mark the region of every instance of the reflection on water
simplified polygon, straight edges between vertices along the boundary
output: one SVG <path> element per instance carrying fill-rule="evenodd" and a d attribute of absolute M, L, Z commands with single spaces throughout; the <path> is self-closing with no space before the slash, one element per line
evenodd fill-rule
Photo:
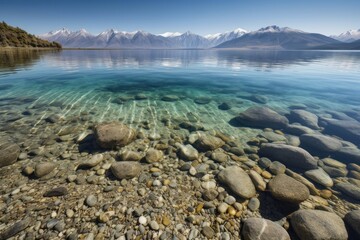
<path fill-rule="evenodd" d="M 54 64 L 64 68 L 91 67 L 106 67 L 111 68 L 115 67 L 140 66 L 186 67 L 195 64 L 199 64 L 211 66 L 222 66 L 238 68 L 247 67 L 254 67 L 259 69 L 283 68 L 290 65 L 296 65 L 309 64 L 313 62 L 326 60 L 328 64 L 335 64 L 345 69 L 349 69 L 355 67 L 359 68 L 358 63 L 360 56 L 358 52 L 324 51 L 251 51 L 217 50 L 99 50 L 83 50 L 81 51 L 63 51 L 58 54 L 53 54 L 49 56 L 47 60 Z"/>
<path fill-rule="evenodd" d="M 56 50 L 43 50 L 21 49 L 0 49 L 0 74 L 1 74 L 8 71 L 15 71 L 22 68 L 28 68 L 32 66 L 38 62 L 42 56 L 51 53 L 55 53 L 60 51 Z"/>

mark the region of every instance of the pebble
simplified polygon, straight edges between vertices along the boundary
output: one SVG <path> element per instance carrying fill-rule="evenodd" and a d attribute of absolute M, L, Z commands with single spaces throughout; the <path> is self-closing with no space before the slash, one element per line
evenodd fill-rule
<path fill-rule="evenodd" d="M 214 237 L 215 233 L 213 229 L 211 227 L 207 226 L 205 226 L 204 228 L 203 226 L 202 233 L 203 235 L 210 239 Z"/>
<path fill-rule="evenodd" d="M 87 206 L 92 207 L 96 205 L 97 201 L 97 197 L 93 195 L 89 195 L 86 199 L 86 201 L 85 201 Z"/>
<path fill-rule="evenodd" d="M 158 223 L 157 222 L 153 220 L 153 222 L 152 220 L 149 224 L 151 229 L 156 231 L 160 229 L 158 228 L 160 228 Z"/>
<path fill-rule="evenodd" d="M 229 206 L 227 203 L 222 203 L 217 207 L 219 208 L 217 208 L 220 213 L 225 213 L 227 210 Z"/>
<path fill-rule="evenodd" d="M 68 182 L 73 182 L 77 179 L 77 175 L 69 175 L 67 178 Z"/>
<path fill-rule="evenodd" d="M 203 182 L 201 183 L 201 187 L 207 190 L 214 189 L 216 188 L 216 183 L 212 181 L 206 181 L 208 182 Z"/>
<path fill-rule="evenodd" d="M 192 166 L 191 166 L 189 170 L 189 173 L 191 176 L 195 176 L 197 172 L 195 168 Z"/>
<path fill-rule="evenodd" d="M 140 216 L 138 220 L 140 224 L 145 225 L 147 224 L 147 220 L 146 217 L 142 216 Z"/>
<path fill-rule="evenodd" d="M 231 205 L 235 203 L 236 201 L 236 199 L 232 196 L 228 196 L 224 199 L 227 204 Z"/>
<path fill-rule="evenodd" d="M 72 218 L 74 215 L 74 211 L 71 209 L 66 209 L 66 215 L 68 218 Z"/>
<path fill-rule="evenodd" d="M 251 211 L 255 211 L 259 209 L 260 205 L 260 202 L 258 198 L 252 198 L 249 200 L 248 207 Z"/>
<path fill-rule="evenodd" d="M 162 185 L 160 180 L 157 179 L 153 181 L 152 185 L 156 187 L 158 187 Z"/>
<path fill-rule="evenodd" d="M 171 221 L 165 214 L 162 219 L 162 224 L 165 226 L 169 226 L 171 223 Z"/>

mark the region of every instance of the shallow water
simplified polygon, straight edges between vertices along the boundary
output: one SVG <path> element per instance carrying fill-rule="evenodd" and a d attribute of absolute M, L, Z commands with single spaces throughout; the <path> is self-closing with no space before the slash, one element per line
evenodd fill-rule
<path fill-rule="evenodd" d="M 65 118 L 79 116 L 84 112 L 90 113 L 88 118 L 89 122 L 98 122 L 120 120 L 138 129 L 146 122 L 148 126 L 144 131 L 162 134 L 167 132 L 164 122 L 170 125 L 186 121 L 202 124 L 207 129 L 215 129 L 241 138 L 244 142 L 259 132 L 255 129 L 239 129 L 229 124 L 230 119 L 250 106 L 259 105 L 267 105 L 281 113 L 286 113 L 292 105 L 305 104 L 309 110 L 319 114 L 324 114 L 329 110 L 344 111 L 357 110 L 360 102 L 360 52 L 287 51 L 273 52 L 258 52 L 203 50 L 122 50 L 117 51 L 99 50 L 64 50 L 60 51 L 2 51 L 0 69 L 0 106 L 2 127 L 17 118 L 23 121 L 23 111 L 34 108 L 35 114 L 32 118 L 34 123 L 30 130 L 36 130 L 36 123 L 54 112 Z M 174 95 L 179 97 L 179 101 L 169 102 L 160 100 L 165 95 Z M 218 105 L 224 102 L 230 103 L 232 107 L 229 111 L 218 110 Z M 266 103 L 253 102 L 251 95 L 258 95 L 266 98 Z M 210 98 L 210 104 L 198 104 L 193 101 L 200 97 Z M 139 100 L 132 99 L 137 94 L 145 94 L 147 99 Z"/>

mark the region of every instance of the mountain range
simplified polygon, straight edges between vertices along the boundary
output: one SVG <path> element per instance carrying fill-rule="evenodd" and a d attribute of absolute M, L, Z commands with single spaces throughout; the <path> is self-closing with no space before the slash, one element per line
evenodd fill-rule
<path fill-rule="evenodd" d="M 59 43 L 66 48 L 111 48 L 132 49 L 136 48 L 141 49 L 195 49 L 218 48 L 262 49 L 279 50 L 285 49 L 290 50 L 315 49 L 353 49 L 357 49 L 357 45 L 351 45 L 352 40 L 360 39 L 360 31 L 351 30 L 336 36 L 329 37 L 318 33 L 310 33 L 286 27 L 282 28 L 274 25 L 259 29 L 260 30 L 250 32 L 240 28 L 228 32 L 213 34 L 202 36 L 188 31 L 184 33 L 174 32 L 168 32 L 161 34 L 154 34 L 143 31 L 127 32 L 111 29 L 96 35 L 91 34 L 84 29 L 76 31 L 71 31 L 65 28 L 38 36 L 41 38 L 50 41 L 54 41 Z"/>
<path fill-rule="evenodd" d="M 331 44 L 339 43 L 339 41 L 329 37 L 320 34 L 314 33 L 308 33 L 298 30 L 285 27 L 286 28 L 281 28 L 277 26 L 268 26 L 268 27 L 259 29 L 258 31 L 254 31 L 244 35 L 244 36 L 225 42 L 217 46 L 217 48 L 229 48 L 252 49 L 263 49 L 280 50 L 284 49 L 291 50 L 298 50 L 307 49 L 324 45 Z"/>
<path fill-rule="evenodd" d="M 181 49 L 185 48 L 189 49 L 194 48 L 211 48 L 225 41 L 240 37 L 248 31 L 241 29 L 236 29 L 233 31 L 204 36 L 200 36 L 189 31 L 184 33 L 172 32 L 168 32 L 161 34 L 154 34 L 142 31 L 128 32 L 120 31 L 112 29 L 103 32 L 97 35 L 93 35 L 82 29 L 74 32 L 65 28 L 51 32 L 38 36 L 44 39 L 61 43 L 63 47 L 70 48 L 177 48 Z"/>

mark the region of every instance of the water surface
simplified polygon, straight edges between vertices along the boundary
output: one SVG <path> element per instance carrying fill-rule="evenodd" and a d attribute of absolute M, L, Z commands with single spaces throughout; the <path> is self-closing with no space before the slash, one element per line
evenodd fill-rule
<path fill-rule="evenodd" d="M 258 132 L 254 129 L 239 129 L 230 125 L 229 121 L 240 112 L 253 105 L 267 105 L 281 113 L 289 112 L 288 106 L 304 104 L 313 112 L 323 114 L 330 110 L 343 111 L 357 110 L 360 102 L 360 52 L 291 51 L 267 52 L 253 51 L 249 52 L 228 50 L 76 50 L 50 51 L 19 51 L 2 51 L 0 69 L 0 106 L 2 113 L 0 121 L 5 128 L 27 109 L 34 109 L 33 126 L 28 130 L 34 130 L 38 121 L 54 113 L 64 118 L 81 116 L 84 112 L 89 113 L 87 122 L 92 123 L 116 120 L 120 120 L 143 131 L 164 134 L 168 132 L 168 126 L 172 128 L 181 122 L 188 121 L 201 124 L 207 129 L 214 129 L 238 136 L 246 141 Z M 161 101 L 164 95 L 176 95 L 180 100 L 172 102 Z M 218 109 L 218 105 L 224 102 L 231 104 L 232 108 L 226 111 Z M 209 104 L 198 104 L 194 100 L 205 97 L 210 99 Z M 267 99 L 265 103 L 254 102 L 253 95 L 260 96 Z M 145 95 L 147 99 L 133 100 L 137 94 Z M 144 128 L 144 121 L 148 127 Z"/>

